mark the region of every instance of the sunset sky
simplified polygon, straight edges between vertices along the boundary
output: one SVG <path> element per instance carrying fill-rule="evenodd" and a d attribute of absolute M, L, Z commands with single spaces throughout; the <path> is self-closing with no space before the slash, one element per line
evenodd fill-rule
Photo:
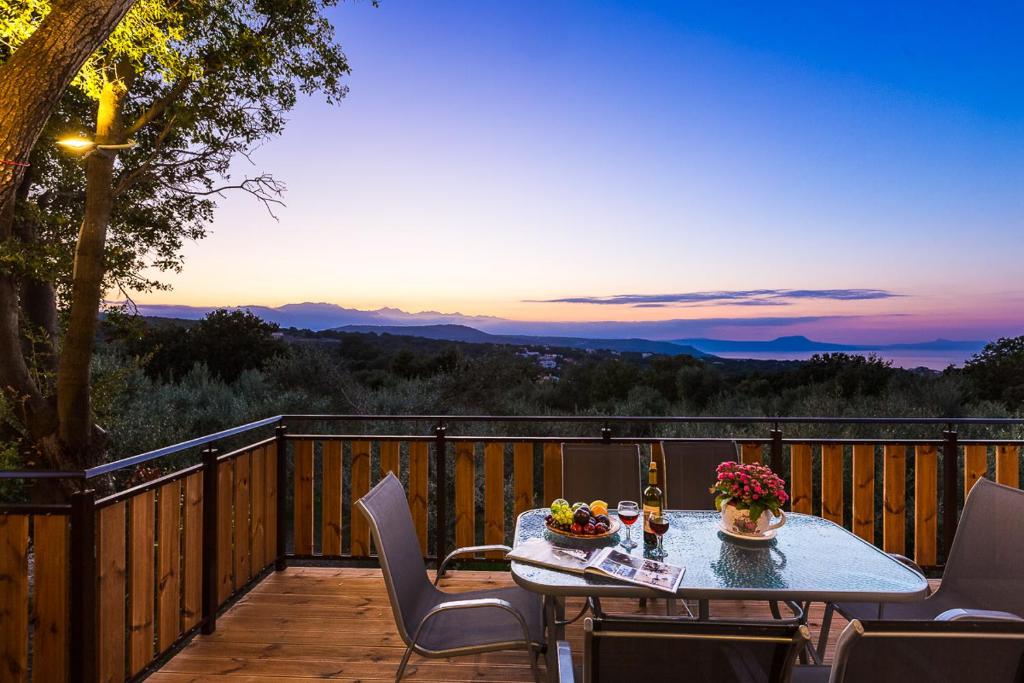
<path fill-rule="evenodd" d="M 525 320 L 657 320 L 677 318 L 740 318 L 734 338 L 765 338 L 799 331 L 826 340 L 983 339 L 1024 332 L 1024 70 L 1024 4 L 836 3 L 509 2 L 383 0 L 345 3 L 331 12 L 353 69 L 348 98 L 334 108 L 313 97 L 298 104 L 286 134 L 262 147 L 238 174 L 271 171 L 289 186 L 277 222 L 245 196 L 224 199 L 209 239 L 188 247 L 185 272 L 170 278 L 174 291 L 138 296 L 145 303 L 233 305 L 323 301 L 361 309 L 382 307 L 493 315 Z M 806 325 L 754 325 L 752 319 L 830 316 Z"/>

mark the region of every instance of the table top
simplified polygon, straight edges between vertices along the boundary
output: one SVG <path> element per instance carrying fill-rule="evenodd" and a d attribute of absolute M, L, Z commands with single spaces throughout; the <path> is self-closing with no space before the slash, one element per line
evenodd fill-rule
<path fill-rule="evenodd" d="M 720 531 L 718 513 L 709 511 L 666 511 L 671 527 L 662 539 L 667 562 L 686 567 L 677 596 L 692 599 L 767 599 L 771 600 L 896 602 L 924 599 L 929 585 L 923 577 L 835 523 L 819 517 L 787 512 L 787 521 L 772 541 L 749 541 L 733 539 Z M 512 561 L 512 575 L 518 585 L 538 593 L 560 596 L 626 597 L 658 597 L 666 594 L 591 574 L 583 576 Z M 620 542 L 616 536 L 604 541 L 577 541 L 552 534 L 543 525 L 548 509 L 525 510 L 516 521 L 515 544 L 541 536 L 561 546 L 610 545 Z M 641 526 L 637 524 L 632 537 L 640 546 L 629 552 L 635 555 L 644 555 Z"/>

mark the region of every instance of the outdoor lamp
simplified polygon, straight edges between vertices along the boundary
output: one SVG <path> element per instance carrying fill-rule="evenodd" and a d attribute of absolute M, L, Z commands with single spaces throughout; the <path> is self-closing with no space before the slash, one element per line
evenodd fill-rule
<path fill-rule="evenodd" d="M 58 140 L 57 144 L 72 152 L 84 152 L 86 156 L 96 151 L 132 149 L 137 144 L 134 140 L 130 140 L 124 143 L 114 144 L 97 144 L 96 142 L 80 136 L 73 136 Z"/>

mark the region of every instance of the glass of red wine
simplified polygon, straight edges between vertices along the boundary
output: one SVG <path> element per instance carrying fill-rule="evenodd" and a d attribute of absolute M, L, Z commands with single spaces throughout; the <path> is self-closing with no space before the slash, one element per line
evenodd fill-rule
<path fill-rule="evenodd" d="M 634 501 L 620 501 L 617 507 L 618 515 L 621 522 L 626 525 L 626 530 L 625 539 L 621 544 L 623 548 L 630 550 L 637 547 L 637 543 L 631 540 L 631 527 L 639 517 L 639 509 L 638 504 Z"/>
<path fill-rule="evenodd" d="M 648 524 L 651 530 L 656 534 L 658 542 L 656 549 L 651 554 L 659 559 L 665 558 L 667 554 L 663 548 L 662 540 L 663 536 L 668 530 L 670 526 L 669 521 L 667 516 L 663 514 L 652 513 L 648 518 Z"/>

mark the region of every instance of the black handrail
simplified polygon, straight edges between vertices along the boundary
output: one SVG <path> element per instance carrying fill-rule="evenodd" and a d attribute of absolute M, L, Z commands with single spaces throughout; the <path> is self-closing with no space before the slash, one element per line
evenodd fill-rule
<path fill-rule="evenodd" d="M 360 422 L 365 421 L 390 422 L 428 422 L 436 424 L 493 422 L 491 423 L 531 423 L 624 424 L 767 424 L 775 426 L 784 424 L 891 425 L 944 425 L 947 429 L 959 426 L 1024 426 L 1024 418 L 881 417 L 759 416 L 675 416 L 521 415 L 425 415 L 323 414 L 284 414 L 269 417 L 253 422 L 93 467 L 81 472 L 54 472 L 39 470 L 0 471 L 0 479 L 90 479 L 266 427 L 275 427 L 290 421 Z M 990 443 L 1004 443 L 992 439 Z"/>
<path fill-rule="evenodd" d="M 90 479 L 110 473 L 124 468 L 141 464 L 162 457 L 188 450 L 217 441 L 265 427 L 278 424 L 282 416 L 274 416 L 200 437 L 188 440 L 181 443 L 140 454 L 90 468 L 85 471 L 85 478 Z"/>

